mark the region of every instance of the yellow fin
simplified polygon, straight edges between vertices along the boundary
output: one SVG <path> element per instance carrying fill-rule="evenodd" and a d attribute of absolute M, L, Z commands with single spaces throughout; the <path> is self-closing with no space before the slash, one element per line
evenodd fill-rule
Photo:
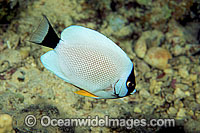
<path fill-rule="evenodd" d="M 78 90 L 80 91 L 73 92 L 75 93 L 83 96 L 92 97 L 99 97 L 87 91 L 83 90 Z"/>
<path fill-rule="evenodd" d="M 53 50 L 52 48 L 47 47 L 43 46 L 42 49 L 45 53 L 46 52 Z"/>

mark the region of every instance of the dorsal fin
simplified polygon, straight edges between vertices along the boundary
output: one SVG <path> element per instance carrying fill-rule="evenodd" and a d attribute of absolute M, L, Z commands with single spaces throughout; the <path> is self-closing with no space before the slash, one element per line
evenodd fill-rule
<path fill-rule="evenodd" d="M 30 43 L 31 42 L 41 45 L 52 48 L 55 48 L 59 42 L 60 38 L 58 37 L 56 33 L 52 27 L 50 23 L 45 15 L 43 15 L 43 18 L 40 23 L 38 27 L 33 33 L 30 39 Z"/>

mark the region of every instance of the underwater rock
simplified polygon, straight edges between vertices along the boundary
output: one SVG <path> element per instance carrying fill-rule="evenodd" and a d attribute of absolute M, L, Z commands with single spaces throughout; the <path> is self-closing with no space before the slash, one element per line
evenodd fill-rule
<path fill-rule="evenodd" d="M 186 47 L 191 47 L 191 43 L 197 43 L 196 36 L 197 36 L 195 32 L 198 32 L 198 26 L 195 26 L 194 22 L 191 27 L 180 25 L 181 24 L 173 19 L 171 19 L 168 24 L 168 32 L 166 34 L 166 41 L 172 45 L 171 50 L 172 54 L 175 56 L 177 56 L 181 54 L 185 54 L 188 48 Z M 197 25 L 199 25 L 198 23 Z"/>
<path fill-rule="evenodd" d="M 195 97 L 191 96 L 187 96 L 189 97 L 184 98 L 184 106 L 189 109 L 191 110 L 195 110 L 193 109 L 198 108 L 198 105 L 195 100 Z"/>
<path fill-rule="evenodd" d="M 154 31 L 149 31 L 143 32 L 141 36 L 137 41 L 135 45 L 135 49 L 134 47 L 136 53 L 138 57 L 143 58 L 144 58 L 145 55 L 147 51 L 147 47 L 149 48 L 156 47 L 160 45 L 164 37 L 163 33 L 162 32 L 157 30 L 152 30 Z"/>
<path fill-rule="evenodd" d="M 21 55 L 19 51 L 12 49 L 7 49 L 5 50 L 0 53 L 0 61 L 4 61 L 5 60 L 9 61 L 10 64 L 16 63 L 20 62 L 22 58 L 21 59 Z"/>
<path fill-rule="evenodd" d="M 197 74 L 190 74 L 189 77 L 190 81 L 193 81 L 191 82 L 196 81 L 197 81 Z"/>
<path fill-rule="evenodd" d="M 143 61 L 138 61 L 137 64 L 138 67 L 137 67 L 139 71 L 143 72 L 141 73 L 144 74 L 150 71 L 150 67 Z"/>
<path fill-rule="evenodd" d="M 145 15 L 145 19 L 148 20 L 148 21 L 151 25 L 154 29 L 155 28 L 161 30 L 166 28 L 166 24 L 169 19 L 171 16 L 172 11 L 168 6 L 168 4 L 161 4 L 155 3 L 153 8 L 152 9 L 148 14 L 149 15 Z"/>
<path fill-rule="evenodd" d="M 4 23 L 10 23 L 10 21 L 18 15 L 21 10 L 22 12 L 22 9 L 26 8 L 31 1 L 32 0 L 4 0 L 0 1 L 0 10 L 1 8 L 0 17 L 0 23 L 6 24 Z"/>
<path fill-rule="evenodd" d="M 199 93 L 200 93 L 200 83 L 198 83 L 194 85 L 194 89 L 196 94 Z"/>
<path fill-rule="evenodd" d="M 181 66 L 181 68 L 184 67 L 186 70 L 188 66 L 191 62 L 190 62 L 190 59 L 187 56 L 180 56 L 180 58 L 179 58 L 180 60 L 179 60 L 181 62 L 181 64 L 184 64 Z M 180 67 L 180 66 L 179 66 Z"/>
<path fill-rule="evenodd" d="M 123 37 L 131 35 L 132 31 L 133 31 L 133 27 L 134 25 L 132 24 L 126 25 L 127 21 L 127 19 L 120 15 L 114 14 L 116 13 L 112 13 L 110 14 L 106 17 L 109 25 L 109 27 L 107 27 L 110 31 L 112 34 L 113 35 L 118 38 L 125 38 Z"/>
<path fill-rule="evenodd" d="M 191 119 L 187 121 L 184 125 L 184 127 L 185 131 L 189 133 L 189 132 L 198 133 L 200 132 L 200 128 L 199 124 L 200 126 L 200 121 Z"/>
<path fill-rule="evenodd" d="M 159 69 L 165 69 L 169 67 L 170 65 L 168 64 L 168 60 L 172 58 L 172 57 L 168 50 L 158 47 L 153 47 L 151 48 L 147 51 L 146 57 L 145 55 L 144 60 L 150 65 Z"/>
<path fill-rule="evenodd" d="M 152 106 L 152 105 L 147 102 L 146 102 L 141 106 L 142 114 L 148 115 L 152 115 L 153 112 L 155 108 L 153 107 Z"/>
<path fill-rule="evenodd" d="M 199 92 L 196 96 L 196 102 L 200 104 L 200 94 Z"/>
<path fill-rule="evenodd" d="M 122 27 L 119 31 L 111 33 L 118 38 L 125 38 L 130 35 L 131 35 L 132 31 L 132 26 L 130 25 L 129 25 Z"/>
<path fill-rule="evenodd" d="M 195 116 L 194 115 L 194 111 L 192 110 L 190 110 L 186 113 L 191 117 Z"/>
<path fill-rule="evenodd" d="M 25 79 L 25 72 L 22 70 L 17 70 L 12 76 L 11 82 L 12 81 L 14 83 L 18 84 L 19 82 L 23 82 Z"/>
<path fill-rule="evenodd" d="M 139 91 L 139 95 L 143 97 L 143 98 L 147 98 L 151 95 L 150 94 L 146 89 L 142 89 Z"/>
<path fill-rule="evenodd" d="M 154 94 L 159 94 L 161 91 L 161 86 L 158 86 L 154 88 Z"/>
<path fill-rule="evenodd" d="M 200 119 L 200 110 L 196 110 L 194 114 L 195 114 L 195 116 L 199 121 Z M 200 108 L 199 106 L 198 109 Z"/>
<path fill-rule="evenodd" d="M 136 0 L 138 4 L 143 5 L 149 5 L 153 2 L 150 0 Z"/>
<path fill-rule="evenodd" d="M 24 58 L 25 60 L 26 56 L 27 58 L 30 53 L 30 47 L 22 47 L 22 49 L 21 47 L 19 51 L 22 58 L 23 60 Z"/>
<path fill-rule="evenodd" d="M 180 83 L 176 83 L 176 88 L 180 88 L 181 90 L 185 91 L 189 89 L 189 86 L 185 84 Z"/>
<path fill-rule="evenodd" d="M 154 95 L 150 95 L 152 96 L 150 97 L 145 101 L 149 104 L 147 105 L 151 105 L 152 108 L 158 108 L 156 107 L 161 106 L 165 103 L 165 99 L 162 98 L 162 97 Z"/>
<path fill-rule="evenodd" d="M 151 72 L 150 71 L 146 73 L 145 73 L 144 77 L 147 79 L 151 79 L 149 78 L 153 77 Z"/>
<path fill-rule="evenodd" d="M 145 84 L 137 84 L 136 88 L 138 92 L 144 88 L 145 88 L 144 85 Z"/>
<path fill-rule="evenodd" d="M 174 90 L 174 96 L 175 94 L 176 98 L 179 98 L 180 99 L 185 97 L 186 96 L 184 92 L 179 88 L 176 88 L 175 92 Z"/>
<path fill-rule="evenodd" d="M 179 99 L 176 99 L 174 102 L 174 107 L 177 109 L 185 107 L 184 106 L 183 102 Z"/>
<path fill-rule="evenodd" d="M 176 108 L 172 107 L 170 107 L 167 111 L 167 112 L 169 115 L 170 116 L 175 116 L 178 111 Z"/>
<path fill-rule="evenodd" d="M 164 103 L 165 101 L 166 100 L 158 96 L 153 96 L 152 100 L 153 98 L 153 100 L 152 104 L 156 106 L 162 106 Z"/>
<path fill-rule="evenodd" d="M 186 43 L 181 45 L 184 45 L 182 46 L 178 44 L 172 44 L 172 47 L 170 49 L 172 55 L 174 56 L 187 55 L 191 56 L 192 54 L 192 56 L 196 55 L 196 52 L 197 54 L 200 49 L 200 46 L 197 44 L 190 44 Z"/>
<path fill-rule="evenodd" d="M 189 75 L 189 73 L 186 67 L 180 66 L 182 67 L 180 67 L 178 72 L 181 77 L 183 78 L 187 78 Z"/>
<path fill-rule="evenodd" d="M 139 106 L 137 106 L 134 108 L 134 112 L 137 113 L 141 113 L 142 111 Z"/>
<path fill-rule="evenodd" d="M 0 117 L 0 133 L 15 133 L 13 129 L 12 124 L 13 120 L 11 116 L 7 114 L 1 114 Z"/>
<path fill-rule="evenodd" d="M 106 17 L 110 20 L 108 20 L 109 22 L 109 24 L 114 32 L 118 32 L 119 30 L 125 26 L 126 21 L 127 20 L 122 17 L 122 16 L 114 14 L 110 14 L 110 15 Z"/>
<path fill-rule="evenodd" d="M 178 56 L 184 53 L 185 52 L 184 48 L 183 48 L 179 45 L 175 45 L 175 46 L 172 50 L 172 52 L 174 56 Z"/>
<path fill-rule="evenodd" d="M 184 51 L 183 55 L 194 56 L 200 55 L 199 54 L 200 48 L 199 43 L 195 43 L 197 44 L 187 44 L 184 48 L 183 53 Z M 190 61 L 190 60 L 189 59 L 189 61 Z"/>
<path fill-rule="evenodd" d="M 153 93 L 154 94 L 159 94 L 161 90 L 161 88 L 162 82 L 157 82 L 156 80 L 152 80 L 150 83 L 150 85 L 149 89 L 151 94 Z"/>
<path fill-rule="evenodd" d="M 174 71 L 173 69 L 169 68 L 165 69 L 164 68 L 164 73 L 172 75 Z"/>
<path fill-rule="evenodd" d="M 145 55 L 147 50 L 147 46 L 145 41 L 147 40 L 143 39 L 145 37 L 140 37 L 137 41 L 134 48 L 136 55 L 141 58 L 144 58 Z"/>
<path fill-rule="evenodd" d="M 119 45 L 121 48 L 122 49 L 125 51 L 126 51 L 126 53 L 129 57 L 130 59 L 134 60 L 136 56 L 137 55 L 133 52 L 132 47 L 132 41 L 120 41 Z"/>
<path fill-rule="evenodd" d="M 180 47 L 185 45 L 186 41 L 186 38 L 188 38 L 187 35 L 184 34 L 184 28 L 174 20 L 173 19 L 169 22 L 168 27 L 169 25 L 169 32 L 166 33 L 166 38 L 167 42 L 174 45 L 174 46 L 176 45 L 180 45 L 176 48 L 180 48 Z"/>
<path fill-rule="evenodd" d="M 147 35 L 148 37 L 146 41 L 148 49 L 149 48 L 156 47 L 160 46 L 164 39 L 164 35 L 161 31 L 157 30 L 152 30 L 154 31 L 147 31 L 146 35 L 147 33 L 146 37 Z"/>
<path fill-rule="evenodd" d="M 175 100 L 175 96 L 171 94 L 167 94 L 165 98 L 166 98 L 166 101 L 170 103 Z"/>
<path fill-rule="evenodd" d="M 185 95 L 188 96 L 190 96 L 190 91 L 185 91 Z"/>
<path fill-rule="evenodd" d="M 186 112 L 185 108 L 180 108 L 177 114 L 176 119 L 182 119 L 186 118 Z"/>

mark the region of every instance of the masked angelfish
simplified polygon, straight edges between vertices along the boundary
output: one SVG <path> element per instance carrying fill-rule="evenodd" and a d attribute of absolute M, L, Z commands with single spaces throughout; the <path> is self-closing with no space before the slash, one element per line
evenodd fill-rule
<path fill-rule="evenodd" d="M 94 30 L 80 26 L 70 26 L 65 29 L 61 34 L 61 38 L 58 37 L 48 20 L 45 15 L 37 29 L 33 34 L 30 41 L 47 47 L 54 48 L 50 51 L 41 56 L 41 61 L 45 68 L 52 72 L 59 77 L 65 81 L 79 88 L 81 90 L 74 92 L 80 95 L 88 96 L 94 98 L 119 98 L 127 96 L 132 94 L 136 91 L 135 88 L 136 84 L 135 81 L 134 68 L 133 64 L 130 59 L 123 50 L 112 41 L 102 34 Z"/>

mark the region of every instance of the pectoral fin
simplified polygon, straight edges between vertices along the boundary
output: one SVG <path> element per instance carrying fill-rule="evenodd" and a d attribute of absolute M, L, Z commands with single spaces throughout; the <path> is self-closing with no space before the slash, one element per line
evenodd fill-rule
<path fill-rule="evenodd" d="M 83 90 L 78 90 L 80 91 L 73 92 L 80 95 L 90 97 L 94 97 L 96 98 L 99 97 L 87 91 Z"/>

